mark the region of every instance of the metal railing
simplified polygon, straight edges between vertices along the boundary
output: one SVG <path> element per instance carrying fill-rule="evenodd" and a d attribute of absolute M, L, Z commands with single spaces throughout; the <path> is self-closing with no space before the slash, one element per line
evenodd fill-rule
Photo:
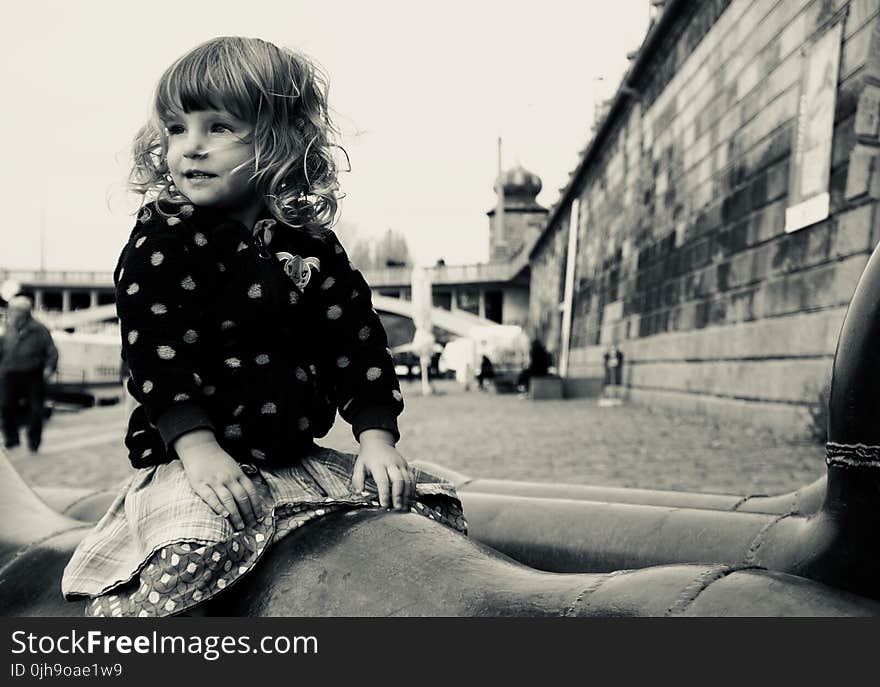
<path fill-rule="evenodd" d="M 111 271 L 40 270 L 30 270 L 0 269 L 0 281 L 13 280 L 18 282 L 24 287 L 35 287 L 84 286 L 98 288 L 108 288 L 113 286 L 113 276 Z"/>

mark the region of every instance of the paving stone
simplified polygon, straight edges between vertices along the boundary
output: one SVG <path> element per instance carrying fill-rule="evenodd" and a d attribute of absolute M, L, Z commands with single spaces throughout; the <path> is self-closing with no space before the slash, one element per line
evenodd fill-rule
<path fill-rule="evenodd" d="M 402 438 L 398 448 L 406 458 L 432 461 L 475 477 L 733 493 L 778 493 L 798 488 L 824 473 L 823 447 L 729 421 L 715 420 L 692 409 L 682 412 L 631 403 L 612 408 L 599 408 L 595 399 L 528 401 L 514 395 L 460 391 L 455 382 L 437 382 L 438 396 L 421 397 L 418 383 L 402 382 L 407 406 L 401 418 Z M 31 485 L 109 488 L 132 475 L 121 444 L 124 410 L 117 406 L 54 416 L 47 425 L 44 448 L 48 451 L 73 437 L 119 429 L 119 441 L 58 453 L 14 456 L 13 463 Z M 319 443 L 350 452 L 358 449 L 347 424 L 338 418 L 335 427 Z"/>

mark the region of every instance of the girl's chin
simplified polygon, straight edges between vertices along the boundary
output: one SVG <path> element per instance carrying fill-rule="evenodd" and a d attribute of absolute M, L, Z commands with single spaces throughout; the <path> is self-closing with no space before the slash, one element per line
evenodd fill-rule
<path fill-rule="evenodd" d="M 177 187 L 178 193 L 194 206 L 212 209 L 218 211 L 233 213 L 248 212 L 264 208 L 265 204 L 261 198 L 250 195 L 241 196 L 231 199 L 224 195 L 218 194 L 207 188 L 183 188 Z"/>

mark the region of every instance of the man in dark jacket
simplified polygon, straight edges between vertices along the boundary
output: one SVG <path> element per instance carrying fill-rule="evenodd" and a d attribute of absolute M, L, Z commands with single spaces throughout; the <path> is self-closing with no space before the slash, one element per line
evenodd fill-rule
<path fill-rule="evenodd" d="M 24 398 L 27 408 L 27 433 L 29 449 L 33 452 L 38 451 L 41 441 L 46 381 L 56 371 L 58 356 L 57 349 L 47 328 L 32 317 L 30 300 L 24 296 L 16 296 L 9 301 L 6 328 L 0 344 L 0 412 L 5 448 L 13 448 L 19 445 L 19 431 L 17 417 L 19 404 Z"/>

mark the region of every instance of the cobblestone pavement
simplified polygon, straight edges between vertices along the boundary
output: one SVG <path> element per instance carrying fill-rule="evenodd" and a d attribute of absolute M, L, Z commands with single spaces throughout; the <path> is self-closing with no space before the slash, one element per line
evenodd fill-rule
<path fill-rule="evenodd" d="M 805 485 L 824 473 L 823 447 L 778 436 L 748 427 L 729 425 L 698 416 L 684 416 L 660 409 L 631 405 L 601 409 L 593 399 L 531 401 L 512 395 L 461 391 L 452 382 L 440 382 L 436 396 L 420 397 L 418 384 L 402 383 L 407 405 L 400 422 L 403 437 L 398 447 L 405 458 L 435 462 L 474 477 L 743 494 L 784 492 Z M 17 449 L 10 459 L 25 479 L 33 485 L 108 487 L 125 478 L 130 471 L 122 444 L 124 412 L 120 405 L 71 413 L 56 413 L 47 425 L 43 449 L 37 456 Z M 347 424 L 339 420 L 322 444 L 354 453 L 357 447 Z"/>

